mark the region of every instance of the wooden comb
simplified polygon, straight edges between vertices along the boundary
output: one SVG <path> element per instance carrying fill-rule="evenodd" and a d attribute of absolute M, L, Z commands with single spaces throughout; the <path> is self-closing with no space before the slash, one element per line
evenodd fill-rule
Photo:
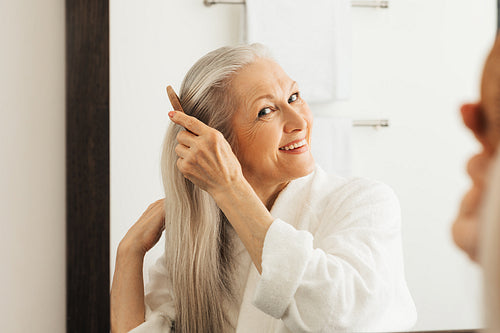
<path fill-rule="evenodd" d="M 179 111 L 184 113 L 184 111 L 182 107 L 179 99 L 177 95 L 173 89 L 169 84 L 166 89 L 167 90 L 167 94 L 169 98 L 171 104 L 174 109 L 174 110 Z"/>

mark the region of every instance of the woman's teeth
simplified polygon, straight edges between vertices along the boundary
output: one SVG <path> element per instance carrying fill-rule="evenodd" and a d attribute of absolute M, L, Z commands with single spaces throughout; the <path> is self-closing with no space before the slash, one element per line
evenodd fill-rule
<path fill-rule="evenodd" d="M 292 150 L 303 146 L 307 143 L 306 139 L 304 139 L 298 142 L 278 149 L 282 150 Z"/>

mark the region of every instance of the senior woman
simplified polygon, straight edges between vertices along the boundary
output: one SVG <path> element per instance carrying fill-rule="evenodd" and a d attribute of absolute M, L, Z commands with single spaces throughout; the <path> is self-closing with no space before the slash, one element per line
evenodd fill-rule
<path fill-rule="evenodd" d="M 394 331 L 410 329 L 416 319 L 416 311 L 405 281 L 401 243 L 399 204 L 393 192 L 383 184 L 363 179 L 348 179 L 326 174 L 315 164 L 311 151 L 312 114 L 307 104 L 301 97 L 298 86 L 268 54 L 263 46 L 255 44 L 235 47 L 224 47 L 206 54 L 188 72 L 181 87 L 180 100 L 185 113 L 174 110 L 168 114 L 172 122 L 167 132 L 163 147 L 162 166 L 165 200 L 153 203 L 122 240 L 119 246 L 111 296 L 111 321 L 113 331 L 154 332 L 281 332 Z M 150 270 L 151 281 L 143 295 L 142 266 L 144 254 L 159 240 L 165 224 L 166 252 Z"/>

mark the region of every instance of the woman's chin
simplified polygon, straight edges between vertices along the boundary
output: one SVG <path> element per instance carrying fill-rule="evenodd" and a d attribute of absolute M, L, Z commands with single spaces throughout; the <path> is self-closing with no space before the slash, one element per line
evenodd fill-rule
<path fill-rule="evenodd" d="M 294 179 L 303 177 L 308 175 L 312 172 L 313 172 L 315 167 L 315 163 L 313 158 L 311 154 L 305 160 L 295 164 L 294 166 L 296 167 L 293 173 L 294 175 Z"/>

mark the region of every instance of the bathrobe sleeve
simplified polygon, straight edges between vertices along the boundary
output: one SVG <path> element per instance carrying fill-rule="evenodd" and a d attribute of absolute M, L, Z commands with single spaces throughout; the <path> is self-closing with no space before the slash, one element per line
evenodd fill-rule
<path fill-rule="evenodd" d="M 150 280 L 146 287 L 145 300 L 145 306 L 146 312 L 145 317 L 145 322 L 129 332 L 136 333 L 167 333 L 171 332 L 172 323 L 175 317 L 175 310 L 174 303 L 171 291 L 170 281 L 168 277 L 165 262 L 165 254 L 159 258 L 155 264 L 150 268 L 149 272 Z"/>
<path fill-rule="evenodd" d="M 325 202 L 322 210 L 318 209 L 314 230 L 299 230 L 279 219 L 274 220 L 266 235 L 262 257 L 262 273 L 254 294 L 253 304 L 262 311 L 276 318 L 282 319 L 286 327 L 293 332 L 372 331 L 407 330 L 416 322 L 416 311 L 405 282 L 400 231 L 400 210 L 398 200 L 390 188 L 380 183 L 356 182 L 345 187 L 342 195 Z"/>

